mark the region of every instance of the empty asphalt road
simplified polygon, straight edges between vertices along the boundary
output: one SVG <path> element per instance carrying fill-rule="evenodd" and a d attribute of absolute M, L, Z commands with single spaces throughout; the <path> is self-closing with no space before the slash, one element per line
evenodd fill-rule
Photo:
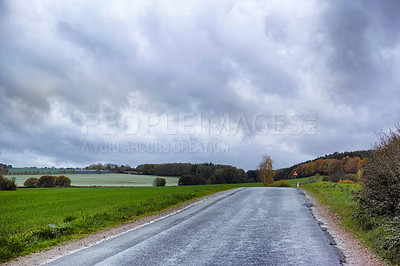
<path fill-rule="evenodd" d="M 243 188 L 224 192 L 216 196 L 200 202 L 184 210 L 123 234 L 62 257 L 49 263 L 53 265 L 208 265 L 340 265 L 340 256 L 317 223 L 307 207 L 307 201 L 299 190 L 292 188 Z"/>

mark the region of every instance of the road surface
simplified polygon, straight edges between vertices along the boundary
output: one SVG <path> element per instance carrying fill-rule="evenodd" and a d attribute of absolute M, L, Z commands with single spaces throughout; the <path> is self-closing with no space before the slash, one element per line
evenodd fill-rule
<path fill-rule="evenodd" d="M 316 221 L 307 207 L 307 201 L 303 195 L 298 189 L 290 188 L 242 188 L 224 192 L 214 197 L 209 198 L 179 212 L 138 228 L 49 262 L 50 265 L 203 265 L 340 265 L 340 253 L 331 245 L 329 240 Z"/>

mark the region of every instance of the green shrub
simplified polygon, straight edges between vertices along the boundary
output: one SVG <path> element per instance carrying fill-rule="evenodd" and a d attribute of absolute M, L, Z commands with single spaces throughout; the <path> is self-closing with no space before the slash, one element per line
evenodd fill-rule
<path fill-rule="evenodd" d="M 276 182 L 273 182 L 275 183 L 269 185 L 269 187 L 291 187 L 291 186 L 288 181 L 284 180 L 280 180 Z"/>
<path fill-rule="evenodd" d="M 166 181 L 165 178 L 155 178 L 153 182 L 153 186 L 164 186 L 166 185 Z"/>
<path fill-rule="evenodd" d="M 62 175 L 62 176 L 57 177 L 55 181 L 55 185 L 58 187 L 70 187 L 71 185 L 71 180 L 67 177 Z"/>
<path fill-rule="evenodd" d="M 400 264 L 400 166 L 400 129 L 398 126 L 395 131 L 390 131 L 389 134 L 382 134 L 380 142 L 373 151 L 363 168 L 361 179 L 363 185 L 358 195 L 358 203 L 359 209 L 353 216 L 358 226 L 369 234 L 372 247 L 384 258 L 389 260 L 393 265 Z"/>
<path fill-rule="evenodd" d="M 327 182 L 329 182 L 329 176 L 323 176 L 322 181 Z"/>
<path fill-rule="evenodd" d="M 56 178 L 55 176 L 45 175 L 41 177 L 40 176 L 38 187 L 48 188 L 55 187 L 56 185 Z"/>
<path fill-rule="evenodd" d="M 205 185 L 206 183 L 205 179 L 201 178 L 201 177 L 188 174 L 186 175 L 182 175 L 179 180 L 178 183 L 179 186 L 192 185 Z"/>
<path fill-rule="evenodd" d="M 392 131 L 388 134 L 382 134 L 380 143 L 372 153 L 370 158 L 367 161 L 363 169 L 362 181 L 364 185 L 361 192 L 361 199 L 360 203 L 362 208 L 366 209 L 374 215 L 383 215 L 391 217 L 400 217 L 400 133 L 400 129 L 398 126 L 396 131 Z"/>
<path fill-rule="evenodd" d="M 24 183 L 24 187 L 30 188 L 34 188 L 38 187 L 39 183 L 39 179 L 34 177 L 30 177 L 32 178 L 28 178 Z"/>
<path fill-rule="evenodd" d="M 6 178 L 1 175 L 0 176 L 0 190 L 4 190 L 15 191 L 17 187 L 16 183 L 15 182 L 15 177 L 13 177 L 10 179 Z"/>

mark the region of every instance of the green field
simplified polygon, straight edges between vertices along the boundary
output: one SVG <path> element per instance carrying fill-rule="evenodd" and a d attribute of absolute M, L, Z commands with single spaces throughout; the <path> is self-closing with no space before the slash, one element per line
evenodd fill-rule
<path fill-rule="evenodd" d="M 220 191 L 243 186 L 261 186 L 261 183 L 246 184 L 218 185 L 159 187 L 125 187 L 117 188 L 113 187 L 83 188 L 55 188 L 19 189 L 15 191 L 0 191 L 0 261 L 5 261 L 17 256 L 46 248 L 64 241 L 84 236 L 89 233 L 96 232 L 104 228 L 131 221 L 143 216 L 151 214 L 189 200 Z"/>
<path fill-rule="evenodd" d="M 74 186 L 152 186 L 153 180 L 160 176 L 144 175 L 115 174 L 63 174 L 71 179 L 71 185 Z M 24 183 L 28 178 L 33 177 L 40 178 L 42 175 L 7 175 L 6 178 L 14 177 L 16 178 L 16 182 L 18 186 L 23 186 Z M 177 186 L 179 178 L 177 177 L 161 177 L 166 179 L 166 186 Z"/>

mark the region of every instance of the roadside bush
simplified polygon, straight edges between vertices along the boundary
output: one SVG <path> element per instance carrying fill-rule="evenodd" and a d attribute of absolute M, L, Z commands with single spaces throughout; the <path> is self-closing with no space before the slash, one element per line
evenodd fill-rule
<path fill-rule="evenodd" d="M 35 188 L 37 187 L 39 183 L 39 179 L 34 177 L 30 177 L 32 178 L 28 178 L 24 183 L 24 187 L 31 188 Z"/>
<path fill-rule="evenodd" d="M 55 187 L 56 185 L 56 178 L 55 176 L 45 175 L 41 177 L 40 176 L 38 187 L 48 188 Z"/>
<path fill-rule="evenodd" d="M 67 177 L 62 175 L 62 176 L 57 177 L 55 181 L 55 185 L 58 187 L 70 187 L 71 183 L 71 180 Z"/>
<path fill-rule="evenodd" d="M 390 131 L 389 134 L 382 134 L 379 143 L 375 148 L 363 167 L 361 179 L 363 185 L 358 195 L 358 202 L 359 210 L 353 214 L 353 216 L 358 226 L 369 233 L 372 246 L 384 258 L 389 260 L 393 265 L 400 264 L 400 166 L 400 129 L 398 125 L 395 131 Z"/>
<path fill-rule="evenodd" d="M 11 179 L 3 177 L 4 176 L 0 175 L 0 190 L 7 190 L 12 191 L 16 190 L 17 186 L 15 182 L 15 178 L 13 176 Z"/>
<path fill-rule="evenodd" d="M 182 175 L 179 180 L 178 183 L 179 186 L 192 185 L 205 185 L 206 183 L 205 179 L 202 178 L 197 176 L 191 175 Z"/>
<path fill-rule="evenodd" d="M 155 178 L 153 182 L 153 186 L 165 186 L 166 184 L 166 180 L 163 178 Z"/>
<path fill-rule="evenodd" d="M 390 131 L 389 134 L 382 134 L 380 142 L 372 153 L 370 158 L 367 161 L 363 169 L 362 181 L 364 184 L 361 193 L 361 199 L 360 203 L 362 208 L 367 209 L 372 215 L 383 215 L 391 217 L 400 217 L 400 133 L 400 129 L 398 126 L 395 131 Z"/>

